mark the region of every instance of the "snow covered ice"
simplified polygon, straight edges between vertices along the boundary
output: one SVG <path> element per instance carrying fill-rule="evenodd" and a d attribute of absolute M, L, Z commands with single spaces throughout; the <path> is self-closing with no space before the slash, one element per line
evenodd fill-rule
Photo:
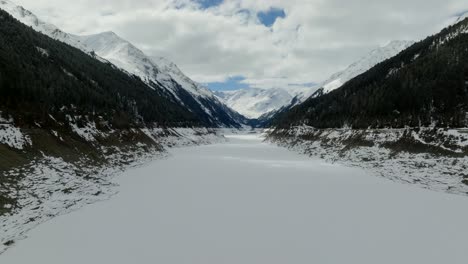
<path fill-rule="evenodd" d="M 468 256 L 466 245 L 468 214 L 466 197 L 434 192 L 407 185 L 399 184 L 368 174 L 362 170 L 329 164 L 317 159 L 311 159 L 264 142 L 257 134 L 229 136 L 229 142 L 206 146 L 172 149 L 171 157 L 129 171 L 117 179 L 120 193 L 110 200 L 85 207 L 79 211 L 53 219 L 30 232 L 28 239 L 20 241 L 0 257 L 0 263 L 68 263 L 178 263 L 426 263 L 465 263 Z"/>

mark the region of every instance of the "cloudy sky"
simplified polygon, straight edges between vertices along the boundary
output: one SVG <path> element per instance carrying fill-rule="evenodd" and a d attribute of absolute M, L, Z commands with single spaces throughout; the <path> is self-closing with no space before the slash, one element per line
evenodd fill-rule
<path fill-rule="evenodd" d="M 464 0 L 273 0 L 80 0 L 69 1 L 57 0 L 12 0 L 37 14 L 44 21 L 51 22 L 68 33 L 85 34 L 113 31 L 134 44 L 150 55 L 164 56 L 173 61 L 189 76 L 196 81 L 209 84 L 210 88 L 225 89 L 247 87 L 269 88 L 276 87 L 296 87 L 307 86 L 324 80 L 331 74 L 342 69 L 369 51 L 392 40 L 417 40 L 436 32 L 460 14 L 468 10 L 468 1 Z"/>

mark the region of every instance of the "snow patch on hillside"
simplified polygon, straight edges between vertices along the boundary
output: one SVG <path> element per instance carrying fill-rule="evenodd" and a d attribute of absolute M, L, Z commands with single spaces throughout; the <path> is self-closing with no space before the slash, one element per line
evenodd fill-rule
<path fill-rule="evenodd" d="M 0 144 L 6 145 L 12 148 L 16 149 L 21 150 L 28 146 L 32 145 L 31 139 L 26 135 L 18 128 L 13 125 L 11 120 L 7 120 L 0 117 Z"/>
<path fill-rule="evenodd" d="M 38 47 L 36 47 L 37 51 L 43 56 L 45 57 L 49 57 L 50 55 L 48 50 Z"/>

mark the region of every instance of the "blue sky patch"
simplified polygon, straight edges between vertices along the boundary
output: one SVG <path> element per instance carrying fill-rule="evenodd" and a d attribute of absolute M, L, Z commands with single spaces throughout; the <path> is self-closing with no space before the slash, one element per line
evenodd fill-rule
<path fill-rule="evenodd" d="M 246 88 L 250 88 L 248 84 L 240 83 L 245 80 L 245 78 L 241 76 L 234 76 L 236 77 L 231 77 L 227 80 L 224 82 L 218 82 L 208 83 L 206 84 L 209 89 L 215 91 L 222 91 L 237 90 Z"/>
<path fill-rule="evenodd" d="M 268 27 L 270 27 L 275 23 L 276 19 L 281 18 L 285 18 L 286 16 L 286 14 L 284 10 L 283 9 L 275 8 L 271 8 L 271 9 L 265 12 L 259 12 L 257 15 L 261 23 Z"/>
<path fill-rule="evenodd" d="M 200 3 L 203 9 L 204 8 L 209 8 L 211 7 L 220 5 L 224 0 L 196 0 L 196 2 Z"/>

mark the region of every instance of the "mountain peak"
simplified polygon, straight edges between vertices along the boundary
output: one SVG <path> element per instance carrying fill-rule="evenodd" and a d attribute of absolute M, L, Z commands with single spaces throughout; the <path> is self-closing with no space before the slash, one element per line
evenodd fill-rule
<path fill-rule="evenodd" d="M 30 26 L 36 31 L 40 32 L 53 38 L 60 41 L 85 51 L 85 47 L 82 45 L 77 37 L 73 35 L 65 33 L 55 26 L 55 25 L 47 23 L 39 19 L 36 15 L 20 6 L 17 5 L 10 1 L 6 0 L 0 0 L 0 8 L 7 12 L 22 23 L 26 25 Z"/>
<path fill-rule="evenodd" d="M 402 40 L 393 40 L 389 42 L 387 43 L 389 44 L 383 45 L 383 46 L 379 48 L 399 47 L 407 45 L 410 45 L 414 43 L 414 41 Z"/>
<path fill-rule="evenodd" d="M 102 44 L 106 43 L 108 46 L 110 42 L 111 45 L 123 44 L 121 43 L 129 44 L 129 42 L 125 40 L 112 31 L 108 31 L 100 33 L 83 36 L 79 36 L 86 42 L 93 42 L 88 44 L 97 44 L 95 42 L 101 42 Z"/>
<path fill-rule="evenodd" d="M 91 35 L 89 35 L 89 37 L 93 36 L 96 37 L 100 37 L 105 38 L 118 40 L 127 42 L 113 31 L 106 31 L 104 32 Z"/>
<path fill-rule="evenodd" d="M 468 22 L 467 17 L 468 19 L 468 11 L 466 12 L 465 12 L 459 15 L 454 24 L 460 23 L 461 22 L 465 20 L 467 20 Z"/>
<path fill-rule="evenodd" d="M 245 116 L 253 119 L 258 118 L 267 113 L 275 111 L 288 104 L 293 100 L 293 96 L 284 89 L 278 88 L 267 89 L 251 88 L 233 91 L 217 92 L 216 95 L 223 100 L 230 107 Z"/>
<path fill-rule="evenodd" d="M 108 35 L 118 37 L 118 36 L 115 32 L 111 31 L 105 31 L 99 34 L 105 35 Z"/>

